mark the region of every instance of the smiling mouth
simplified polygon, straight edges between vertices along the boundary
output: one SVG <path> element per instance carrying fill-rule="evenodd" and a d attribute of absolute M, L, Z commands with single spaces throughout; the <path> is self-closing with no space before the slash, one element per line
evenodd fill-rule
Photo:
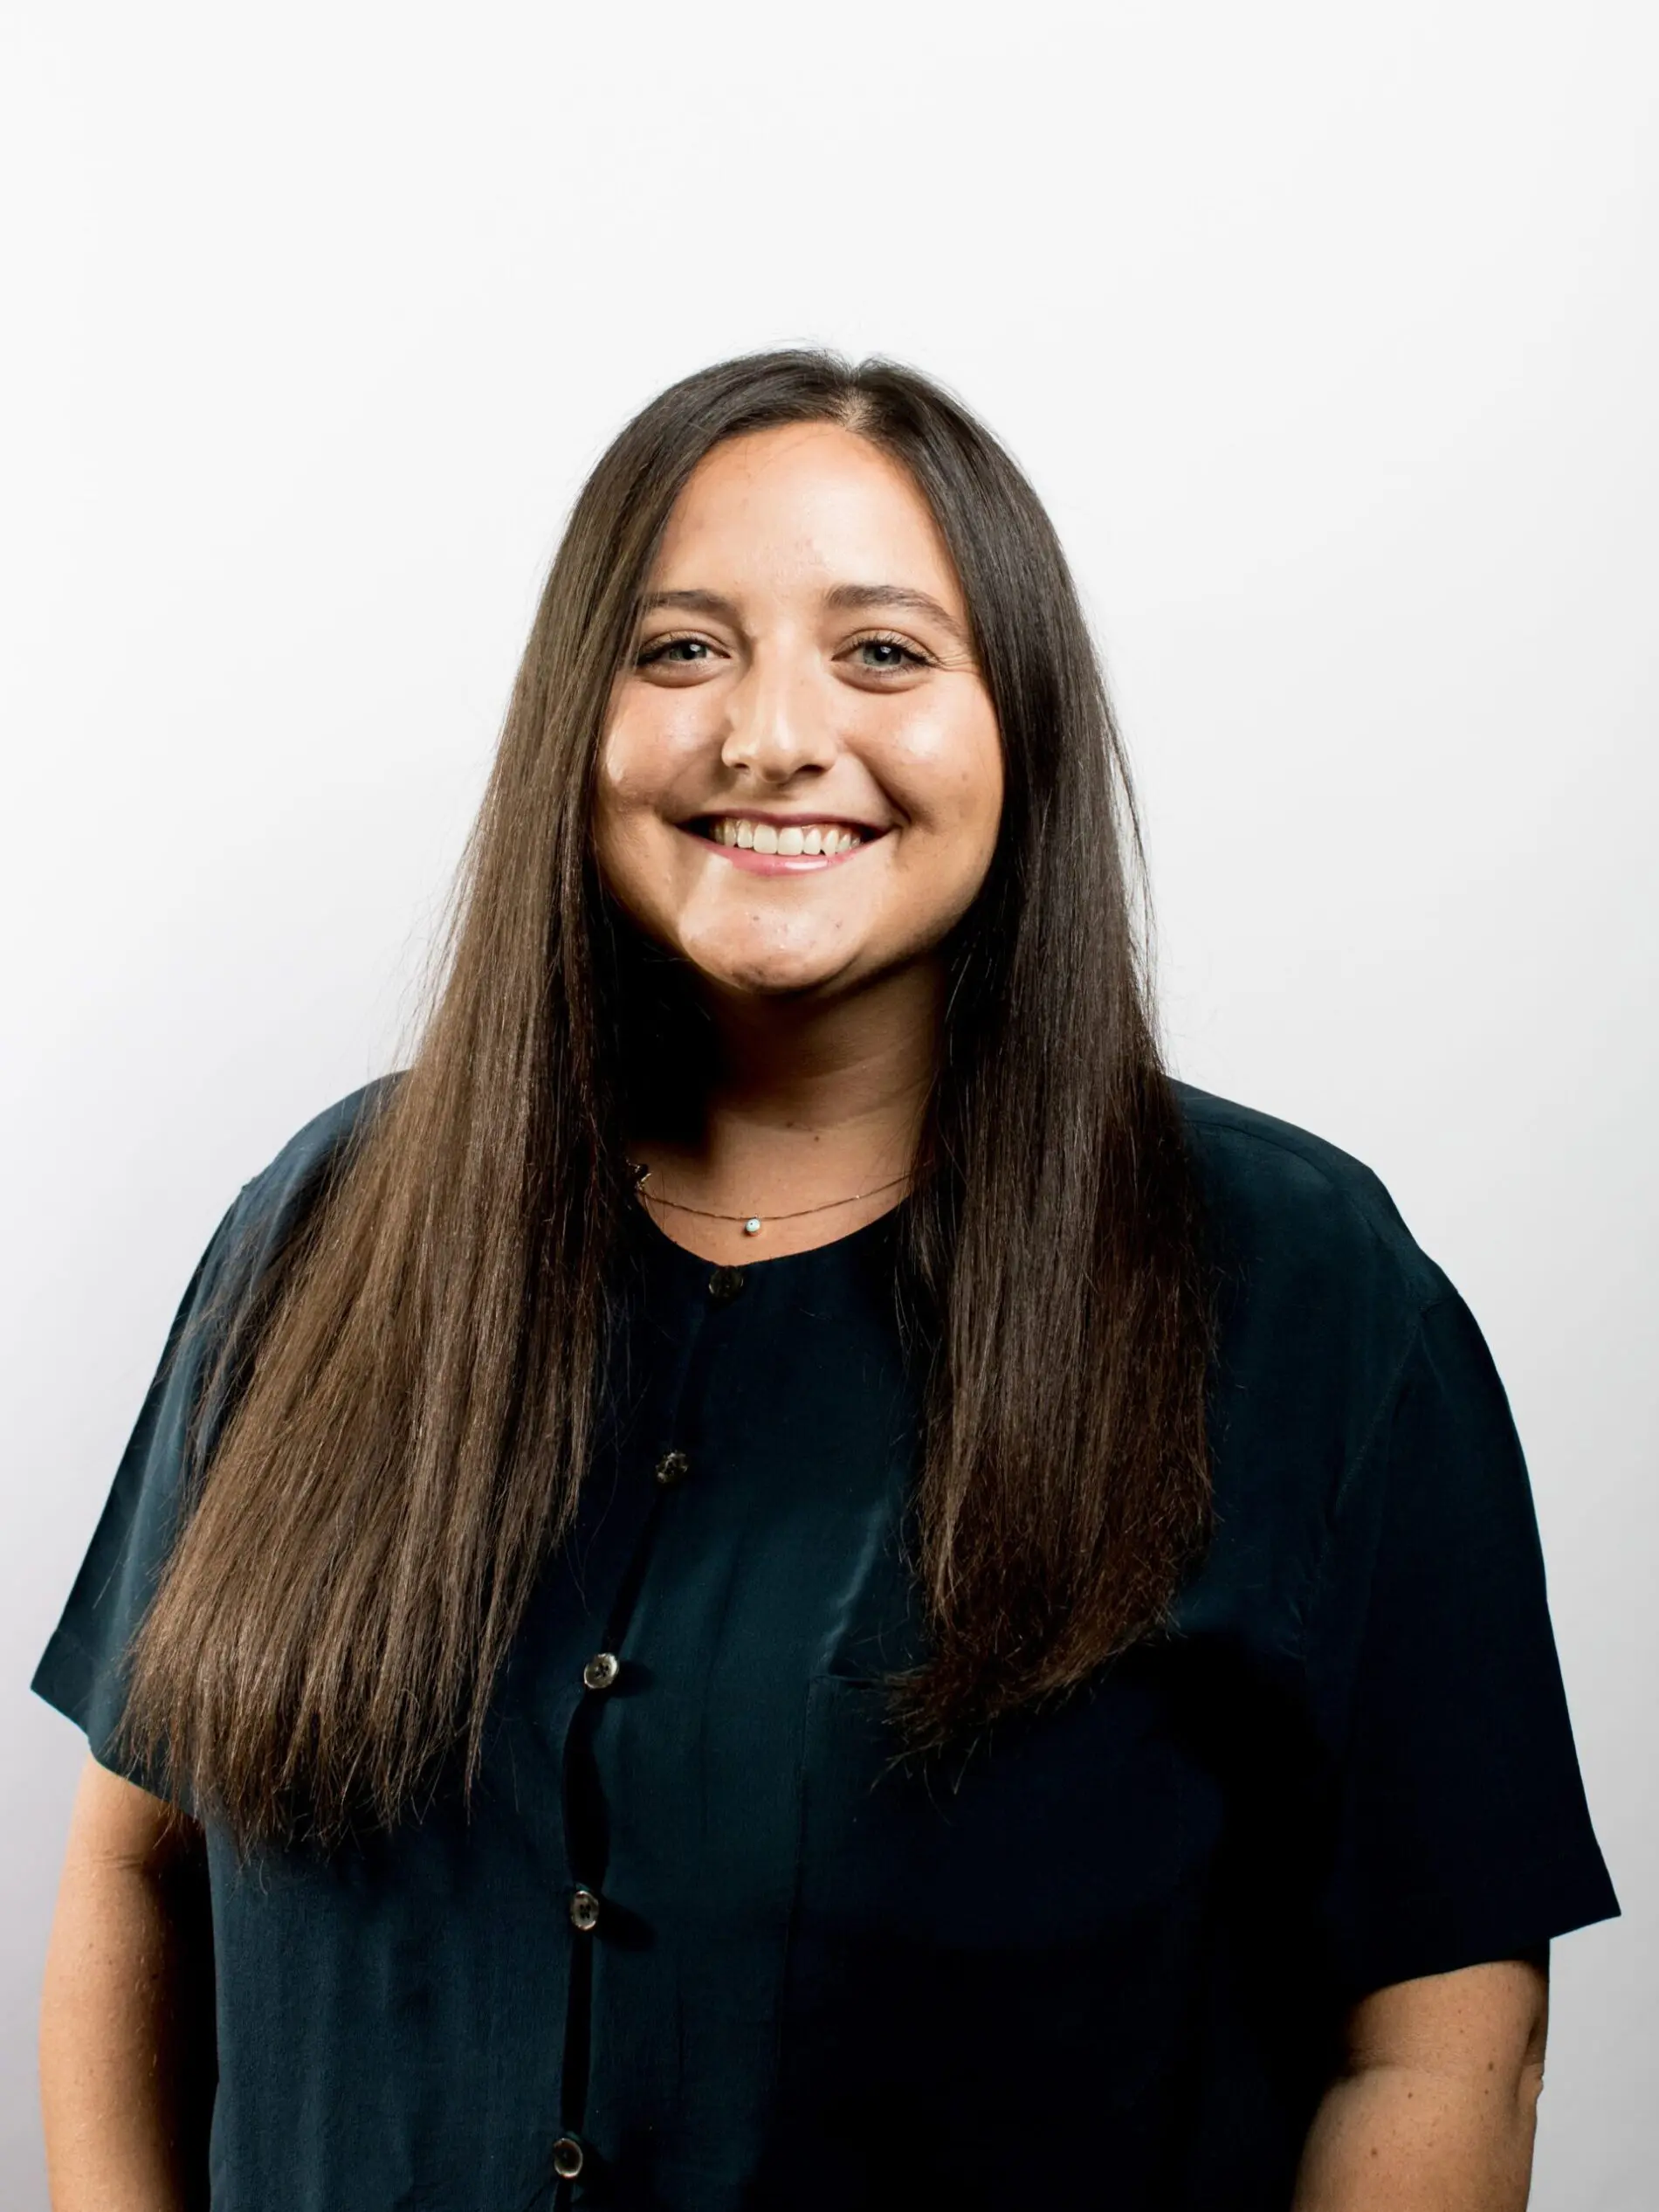
<path fill-rule="evenodd" d="M 877 841 L 885 832 L 866 825 L 833 820 L 817 821 L 798 818 L 784 821 L 756 816 L 725 814 L 698 817 L 679 826 L 712 846 L 740 867 L 761 872 L 799 872 L 819 869 L 843 859 L 864 845 Z"/>

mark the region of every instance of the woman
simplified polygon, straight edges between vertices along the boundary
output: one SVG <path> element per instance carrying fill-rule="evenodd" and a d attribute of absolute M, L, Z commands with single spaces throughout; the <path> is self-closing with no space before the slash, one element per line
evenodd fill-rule
<path fill-rule="evenodd" d="M 42 2065 L 56 2205 L 224 2208 L 880 2207 L 1344 2208 L 1525 2203 L 1551 1937 L 1617 1911 L 1586 1812 L 1552 1639 L 1524 1460 L 1480 1331 L 1366 1168 L 1308 1134 L 1171 1081 L 1160 1068 L 1132 921 L 1134 814 L 1083 620 L 1050 525 L 1008 456 L 947 396 L 910 371 L 787 352 L 724 363 L 670 389 L 622 433 L 581 495 L 540 606 L 473 842 L 442 992 L 410 1067 L 325 1112 L 240 1192 L 204 1256 L 36 1687 L 89 1733 L 46 1986 Z"/>

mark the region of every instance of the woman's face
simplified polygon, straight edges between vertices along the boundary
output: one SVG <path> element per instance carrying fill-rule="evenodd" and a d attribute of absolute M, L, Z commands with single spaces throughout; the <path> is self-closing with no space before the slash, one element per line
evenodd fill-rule
<path fill-rule="evenodd" d="M 931 513 L 906 472 L 868 442 L 838 426 L 812 423 L 753 432 L 716 446 L 694 472 L 672 511 L 647 589 L 632 661 L 616 686 L 601 751 L 595 817 L 598 865 L 610 892 L 649 936 L 687 960 L 710 984 L 732 994 L 836 994 L 927 958 L 973 900 L 992 858 L 1002 799 L 1002 746 L 991 702 L 973 654 L 961 588 Z"/>

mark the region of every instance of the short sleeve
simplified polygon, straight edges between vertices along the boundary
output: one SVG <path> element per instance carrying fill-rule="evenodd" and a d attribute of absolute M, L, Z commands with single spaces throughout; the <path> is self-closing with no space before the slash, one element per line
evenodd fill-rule
<path fill-rule="evenodd" d="M 1336 1975 L 1349 2000 L 1393 1982 L 1537 1951 L 1555 1936 L 1619 1913 L 1586 1802 L 1547 1605 L 1544 1568 L 1528 1473 L 1506 1395 L 1478 1325 L 1454 1292 L 1423 1308 L 1360 1499 L 1349 1501 L 1322 1610 L 1332 1644 L 1346 1644 L 1350 1702 L 1339 1774 L 1336 1849 L 1325 1905 Z"/>
<path fill-rule="evenodd" d="M 234 1255 L 241 1249 L 242 1195 L 217 1226 L 188 1285 L 77 1578 L 31 1682 L 34 1692 L 86 1731 L 90 1749 L 101 1763 L 162 1795 L 159 1780 L 117 1750 L 114 1740 L 127 1692 L 127 1651 L 155 1588 L 175 1536 L 184 1488 L 191 1422 L 222 1338 Z"/>

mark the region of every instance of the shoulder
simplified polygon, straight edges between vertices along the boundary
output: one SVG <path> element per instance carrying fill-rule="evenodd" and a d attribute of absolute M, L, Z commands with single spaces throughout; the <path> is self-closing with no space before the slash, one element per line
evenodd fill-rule
<path fill-rule="evenodd" d="M 354 1135 L 365 1130 L 392 1096 L 403 1072 L 396 1071 L 374 1079 L 323 1108 L 293 1134 L 266 1166 L 246 1182 L 238 1195 L 238 1209 L 245 1216 L 263 1218 L 286 1212 L 312 1192 Z"/>
<path fill-rule="evenodd" d="M 1322 1136 L 1256 1109 L 1178 1084 L 1175 1088 L 1202 1201 L 1205 1250 L 1213 1265 L 1217 1333 L 1209 1407 L 1218 1533 L 1205 1568 L 1182 1602 L 1189 1627 L 1218 1626 L 1284 1652 L 1307 1649 L 1318 1591 L 1331 1574 L 1334 1544 L 1359 1579 L 1338 1575 L 1351 1610 L 1374 1546 L 1402 1396 L 1410 1385 L 1428 1313 L 1462 1312 L 1449 1278 L 1417 1243 L 1382 1178 L 1367 1164 Z M 1450 1371 L 1442 1399 L 1472 1407 L 1478 1382 L 1464 1363 Z M 1442 1438 L 1456 1426 L 1442 1408 L 1429 1423 Z M 1332 1629 L 1321 1646 L 1323 1666 L 1341 1639 Z"/>
<path fill-rule="evenodd" d="M 1385 1182 L 1370 1166 L 1324 1137 L 1262 1111 L 1176 1081 L 1174 1090 L 1223 1267 L 1331 1285 L 1334 1278 L 1365 1280 L 1379 1295 L 1413 1312 L 1455 1292 L 1443 1271 L 1417 1243 Z"/>
<path fill-rule="evenodd" d="M 274 1258 L 320 1199 L 351 1137 L 365 1130 L 389 1099 L 403 1073 L 399 1071 L 377 1078 L 330 1104 L 297 1129 L 269 1162 L 242 1186 L 221 1224 L 199 1271 L 200 1289 L 211 1295 L 210 1312 L 216 1316 L 241 1301 L 256 1285 Z"/>

